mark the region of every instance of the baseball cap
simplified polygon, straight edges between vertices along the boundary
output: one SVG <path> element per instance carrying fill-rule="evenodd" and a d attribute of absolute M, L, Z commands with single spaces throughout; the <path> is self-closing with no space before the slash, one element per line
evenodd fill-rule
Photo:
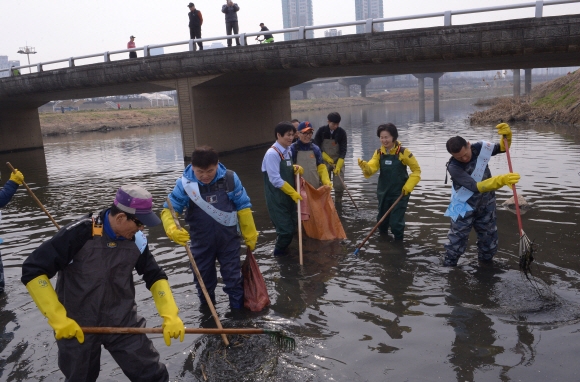
<path fill-rule="evenodd" d="M 190 2 L 187 7 L 190 8 L 194 6 L 194 3 Z"/>
<path fill-rule="evenodd" d="M 298 132 L 302 132 L 313 131 L 312 125 L 311 125 L 309 121 L 305 121 L 303 122 L 302 122 L 298 125 L 297 130 Z"/>
<path fill-rule="evenodd" d="M 148 191 L 141 187 L 136 185 L 124 185 L 118 189 L 114 202 L 114 205 L 122 211 L 129 214 L 136 215 L 134 216 L 145 225 L 149 227 L 156 226 L 162 222 L 152 210 L 152 195 Z"/>
<path fill-rule="evenodd" d="M 130 38 L 137 38 L 135 36 L 131 35 Z"/>

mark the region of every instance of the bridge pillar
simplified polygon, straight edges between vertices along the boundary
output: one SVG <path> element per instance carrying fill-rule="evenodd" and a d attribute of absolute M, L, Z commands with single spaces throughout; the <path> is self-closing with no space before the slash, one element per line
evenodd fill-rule
<path fill-rule="evenodd" d="M 35 106 L 31 108 L 12 108 L 8 110 L 0 107 L 0 152 L 9 152 L 18 151 L 41 148 L 43 147 L 43 142 L 38 112 L 38 108 Z"/>
<path fill-rule="evenodd" d="M 345 77 L 347 78 L 342 78 L 338 81 L 341 85 L 345 86 L 346 94 L 347 92 L 347 97 L 351 97 L 350 89 L 350 85 L 359 85 L 361 89 L 361 97 L 366 97 L 366 85 L 368 85 L 371 81 L 371 79 L 367 77 Z"/>
<path fill-rule="evenodd" d="M 419 122 L 425 122 L 425 95 L 424 76 L 417 76 L 418 80 L 419 110 Z"/>
<path fill-rule="evenodd" d="M 440 102 L 439 89 L 439 78 L 444 74 L 442 73 L 438 74 L 433 75 L 433 86 L 434 108 L 434 120 L 435 122 L 439 122 L 440 116 L 440 107 L 439 100 Z"/>
<path fill-rule="evenodd" d="M 532 69 L 525 69 L 524 72 L 524 83 L 525 95 L 530 95 L 532 87 Z"/>
<path fill-rule="evenodd" d="M 211 81 L 201 84 L 195 84 L 195 78 L 177 79 L 177 89 L 179 113 L 184 157 L 189 158 L 194 148 L 203 145 L 210 145 L 219 153 L 261 146 L 275 141 L 274 128 L 280 121 L 291 120 L 290 93 L 289 87 L 272 87 L 264 85 L 232 86 L 226 81 L 218 85 L 208 86 Z"/>
<path fill-rule="evenodd" d="M 520 90 L 521 86 L 520 81 L 520 69 L 514 69 L 513 72 L 513 94 L 514 98 L 519 98 L 520 96 Z"/>
<path fill-rule="evenodd" d="M 309 84 L 306 83 L 295 86 L 294 86 L 289 90 L 294 91 L 302 91 L 303 95 L 303 99 L 308 99 L 308 91 L 312 89 L 312 85 L 310 84 Z"/>

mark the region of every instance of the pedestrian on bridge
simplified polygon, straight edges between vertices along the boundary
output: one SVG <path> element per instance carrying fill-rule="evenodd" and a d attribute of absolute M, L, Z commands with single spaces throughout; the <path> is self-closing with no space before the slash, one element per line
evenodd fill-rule
<path fill-rule="evenodd" d="M 9 179 L 4 186 L 0 191 L 0 208 L 5 207 L 11 200 L 13 196 L 17 190 L 19 185 L 23 184 L 24 180 L 24 177 L 22 173 L 16 169 L 14 172 L 12 172 Z M 3 265 L 0 253 L 0 294 L 4 292 L 5 284 Z M 0 244 L 3 241 L 0 237 Z M 0 221 L 1 219 L 1 212 L 0 214 Z"/>
<path fill-rule="evenodd" d="M 238 20 L 237 13 L 240 9 L 237 3 L 233 3 L 231 0 L 227 0 L 226 4 L 222 5 L 222 11 L 225 15 L 226 31 L 227 35 L 231 35 L 233 30 L 233 34 L 238 34 L 239 32 Z M 232 46 L 232 39 L 227 39 L 227 46 L 230 47 Z M 239 46 L 240 42 L 239 38 L 236 38 L 236 45 Z"/>
<path fill-rule="evenodd" d="M 273 43 L 274 41 L 273 35 L 271 34 L 264 34 L 264 39 L 263 37 L 262 43 Z M 261 27 L 261 31 L 269 31 L 269 29 L 263 24 L 265 23 L 260 23 L 259 26 Z M 256 38 L 256 40 L 259 40 L 260 35 L 259 34 Z"/>
<path fill-rule="evenodd" d="M 190 39 L 197 39 L 201 38 L 201 27 L 203 23 L 203 19 L 202 15 L 200 11 L 196 9 L 194 3 L 190 2 L 188 5 L 190 12 L 188 13 L 189 19 Z M 198 41 L 199 50 L 203 50 L 203 43 Z"/>
<path fill-rule="evenodd" d="M 127 44 L 127 49 L 133 49 L 136 47 L 135 40 L 135 36 L 131 35 L 130 37 L 130 41 Z M 135 51 L 131 51 L 130 53 L 129 51 L 129 58 L 137 58 L 137 54 Z"/>

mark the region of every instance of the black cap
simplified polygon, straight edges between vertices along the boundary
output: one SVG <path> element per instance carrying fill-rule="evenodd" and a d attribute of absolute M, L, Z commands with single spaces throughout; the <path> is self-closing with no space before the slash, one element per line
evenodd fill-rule
<path fill-rule="evenodd" d="M 190 2 L 188 5 L 188 8 L 194 7 L 195 6 L 194 3 Z"/>

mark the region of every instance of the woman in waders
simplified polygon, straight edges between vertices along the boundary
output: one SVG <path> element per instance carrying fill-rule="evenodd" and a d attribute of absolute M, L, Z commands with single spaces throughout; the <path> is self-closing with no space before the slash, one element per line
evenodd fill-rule
<path fill-rule="evenodd" d="M 390 123 L 378 126 L 377 135 L 380 139 L 382 146 L 374 154 L 371 160 L 365 161 L 358 158 L 358 163 L 363 172 L 364 178 L 369 178 L 380 169 L 380 173 L 377 188 L 377 195 L 379 206 L 377 220 L 378 222 L 401 194 L 405 196 L 400 200 L 388 217 L 379 227 L 380 233 L 387 233 L 389 226 L 396 240 L 403 240 L 405 224 L 404 216 L 407 207 L 410 194 L 419 181 L 421 172 L 419 164 L 411 152 L 397 141 L 398 135 L 396 126 Z M 411 170 L 411 175 L 407 171 L 407 165 Z"/>
<path fill-rule="evenodd" d="M 321 151 L 317 145 L 311 142 L 312 140 L 313 130 L 310 122 L 306 121 L 299 124 L 297 129 L 298 133 L 298 141 L 294 142 L 291 147 L 292 159 L 293 163 L 301 166 L 304 170 L 303 178 L 311 185 L 315 188 L 319 188 L 323 184 L 332 187 L 330 181 L 328 172 L 323 162 Z"/>

